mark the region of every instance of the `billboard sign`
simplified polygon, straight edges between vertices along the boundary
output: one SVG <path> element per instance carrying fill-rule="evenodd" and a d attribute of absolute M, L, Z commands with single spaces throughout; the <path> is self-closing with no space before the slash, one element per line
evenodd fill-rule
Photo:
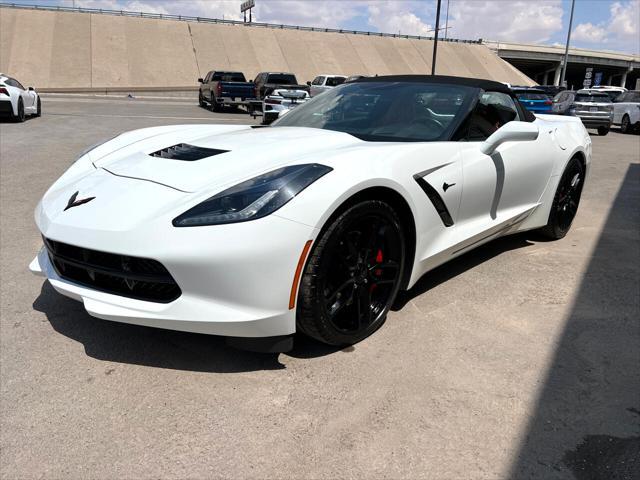
<path fill-rule="evenodd" d="M 594 78 L 593 86 L 600 86 L 602 81 L 603 75 L 603 73 L 601 72 L 596 72 Z"/>
<path fill-rule="evenodd" d="M 254 7 L 255 7 L 255 0 L 247 0 L 243 2 L 242 1 L 240 12 L 241 10 L 241 13 L 246 11 Z"/>
<path fill-rule="evenodd" d="M 585 75 L 583 83 L 583 87 L 587 88 L 591 86 L 592 84 L 593 67 L 588 67 L 585 72 Z"/>

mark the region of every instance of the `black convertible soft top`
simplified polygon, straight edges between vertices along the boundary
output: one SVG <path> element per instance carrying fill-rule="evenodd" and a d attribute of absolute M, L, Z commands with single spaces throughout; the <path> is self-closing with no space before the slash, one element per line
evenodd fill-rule
<path fill-rule="evenodd" d="M 382 82 L 402 82 L 433 83 L 459 85 L 478 88 L 485 90 L 500 92 L 510 94 L 511 90 L 508 86 L 502 83 L 490 80 L 463 77 L 439 75 L 390 75 L 386 76 L 367 77 L 356 80 L 351 83 Z"/>

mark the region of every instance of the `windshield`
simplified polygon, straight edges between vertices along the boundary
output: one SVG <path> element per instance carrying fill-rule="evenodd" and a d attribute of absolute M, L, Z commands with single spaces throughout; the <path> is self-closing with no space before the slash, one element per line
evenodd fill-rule
<path fill-rule="evenodd" d="M 266 83 L 285 85 L 296 85 L 297 81 L 294 75 L 290 75 L 284 74 L 285 75 L 277 74 L 270 74 L 268 77 L 268 82 Z"/>
<path fill-rule="evenodd" d="M 217 72 L 213 74 L 211 81 L 237 82 L 246 82 L 245 78 L 243 74 L 239 72 Z"/>
<path fill-rule="evenodd" d="M 329 86 L 334 87 L 339 85 L 345 82 L 345 78 L 343 77 L 328 77 L 326 81 L 326 86 Z"/>
<path fill-rule="evenodd" d="M 473 100 L 477 97 L 478 89 L 466 86 L 424 83 L 402 82 L 358 82 L 344 84 L 313 98 L 273 123 L 273 127 L 309 127 L 344 132 L 366 141 L 447 141 L 461 119 L 468 111 Z"/>
<path fill-rule="evenodd" d="M 575 98 L 575 102 L 592 103 L 611 103 L 610 97 L 606 94 L 577 94 Z"/>
<path fill-rule="evenodd" d="M 548 96 L 546 94 L 542 93 L 517 93 L 516 95 L 519 100 L 548 100 Z"/>

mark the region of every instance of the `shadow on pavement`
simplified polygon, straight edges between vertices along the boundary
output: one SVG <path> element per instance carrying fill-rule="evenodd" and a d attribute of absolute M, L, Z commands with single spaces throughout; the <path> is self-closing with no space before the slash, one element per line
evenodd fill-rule
<path fill-rule="evenodd" d="M 587 269 L 562 335 L 559 340 L 544 384 L 509 477 L 515 479 L 543 478 L 548 479 L 574 477 L 580 480 L 640 479 L 640 277 L 638 271 L 640 264 L 640 164 L 631 164 L 612 207 Z"/>
<path fill-rule="evenodd" d="M 444 264 L 429 272 L 419 279 L 417 283 L 408 291 L 400 292 L 391 310 L 398 311 L 402 309 L 408 302 L 443 283 L 505 252 L 533 245 L 535 245 L 527 239 L 532 238 L 537 235 L 531 232 L 525 232 L 496 239 Z"/>
<path fill-rule="evenodd" d="M 33 304 L 34 309 L 44 313 L 55 331 L 83 344 L 87 355 L 100 360 L 180 370 L 223 373 L 281 369 L 286 368 L 278 361 L 278 354 L 263 354 L 242 351 L 228 347 L 222 337 L 165 330 L 101 320 L 88 315 L 81 303 L 60 295 L 45 281 L 38 297 Z"/>

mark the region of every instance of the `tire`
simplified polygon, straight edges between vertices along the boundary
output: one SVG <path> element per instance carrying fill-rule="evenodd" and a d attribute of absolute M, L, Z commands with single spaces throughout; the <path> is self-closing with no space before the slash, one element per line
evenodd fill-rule
<path fill-rule="evenodd" d="M 629 114 L 624 114 L 624 115 L 621 121 L 621 128 L 620 126 L 621 133 L 626 134 L 631 132 L 630 123 L 630 119 L 628 115 Z"/>
<path fill-rule="evenodd" d="M 370 200 L 356 204 L 328 222 L 318 237 L 307 262 L 300 284 L 296 313 L 298 331 L 326 344 L 341 346 L 354 344 L 369 336 L 384 324 L 388 312 L 398 292 L 404 268 L 406 250 L 403 229 L 397 213 L 385 202 Z"/>
<path fill-rule="evenodd" d="M 555 240 L 563 238 L 568 232 L 577 212 L 584 183 L 584 169 L 582 163 L 577 157 L 573 157 L 567 165 L 560 179 L 551 208 L 547 225 L 539 231 L 548 238 Z"/>
<path fill-rule="evenodd" d="M 201 92 L 199 92 L 198 100 L 200 108 L 201 107 L 205 107 L 206 105 L 205 101 L 204 100 Z"/>
<path fill-rule="evenodd" d="M 220 107 L 219 105 L 216 101 L 215 96 L 212 95 L 211 98 L 211 111 L 215 112 L 219 112 L 220 111 Z"/>
<path fill-rule="evenodd" d="M 41 101 L 40 97 L 38 97 L 37 102 L 37 108 L 35 116 L 37 117 L 41 117 L 42 112 Z"/>
<path fill-rule="evenodd" d="M 609 133 L 610 127 L 598 127 L 597 129 L 598 135 L 603 136 L 605 136 Z"/>
<path fill-rule="evenodd" d="M 20 123 L 24 122 L 26 118 L 22 99 L 20 98 L 18 102 L 18 107 L 17 114 L 18 115 L 14 116 L 14 121 Z"/>

